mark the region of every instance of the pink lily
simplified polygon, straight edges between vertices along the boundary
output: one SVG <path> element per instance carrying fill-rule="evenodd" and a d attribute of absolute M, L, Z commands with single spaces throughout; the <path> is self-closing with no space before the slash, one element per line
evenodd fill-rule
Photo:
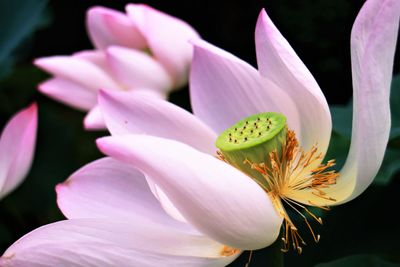
<path fill-rule="evenodd" d="M 32 105 L 16 114 L 11 119 L 6 125 L 0 137 L 0 200 L 16 188 L 23 180 L 29 171 L 33 158 L 36 140 L 37 126 L 37 108 L 36 104 L 32 104 Z"/>
<path fill-rule="evenodd" d="M 88 10 L 86 22 L 89 36 L 95 46 L 95 50 L 82 51 L 69 56 L 54 56 L 35 59 L 35 65 L 55 76 L 39 85 L 39 91 L 57 100 L 74 108 L 89 112 L 84 122 L 87 129 L 101 129 L 105 127 L 100 113 L 97 107 L 97 93 L 99 89 L 140 92 L 148 93 L 156 97 L 165 98 L 170 91 L 182 87 L 187 83 L 189 67 L 192 57 L 193 48 L 187 40 L 199 38 L 196 31 L 185 22 L 143 4 L 127 4 L 125 13 L 102 7 L 93 7 Z"/>
<path fill-rule="evenodd" d="M 213 266 L 223 266 L 233 260 L 241 250 L 262 248 L 271 244 L 277 237 L 283 220 L 265 191 L 247 175 L 213 156 L 215 152 L 214 142 L 218 133 L 238 119 L 256 113 L 273 110 L 283 112 L 288 118 L 289 126 L 296 131 L 304 148 L 318 141 L 319 150 L 325 152 L 330 132 L 330 114 L 322 94 L 310 74 L 271 22 L 263 10 L 257 23 L 256 40 L 261 75 L 249 65 L 234 56 L 203 42 L 196 42 L 191 84 L 192 99 L 195 116 L 180 108 L 162 100 L 119 92 L 102 91 L 99 98 L 107 126 L 114 136 L 98 139 L 100 150 L 113 158 L 102 159 L 86 166 L 57 188 L 59 206 L 69 220 L 48 225 L 31 232 L 9 248 L 0 260 L 0 266 L 159 266 Z M 400 5 L 397 0 L 368 0 L 356 20 L 352 35 L 352 58 L 354 78 L 355 108 L 353 139 L 349 158 L 336 185 L 329 188 L 339 203 L 347 201 L 361 193 L 371 182 L 382 160 L 390 124 L 390 114 L 388 109 L 389 87 L 399 19 Z M 272 78 L 264 77 L 264 60 L 268 62 L 269 72 L 281 76 Z M 293 103 L 293 107 L 282 107 L 282 102 Z M 361 140 L 370 146 L 360 146 Z M 308 114 L 308 108 L 315 112 Z"/>

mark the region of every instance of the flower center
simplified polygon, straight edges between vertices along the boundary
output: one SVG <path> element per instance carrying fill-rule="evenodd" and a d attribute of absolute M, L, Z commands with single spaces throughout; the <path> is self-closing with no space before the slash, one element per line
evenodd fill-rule
<path fill-rule="evenodd" d="M 254 115 L 240 121 L 226 130 L 218 138 L 215 145 L 219 148 L 218 157 L 229 164 L 244 172 L 261 186 L 268 194 L 279 215 L 284 219 L 283 229 L 284 233 L 282 239 L 284 244 L 283 251 L 287 251 L 292 247 L 300 253 L 302 252 L 302 245 L 306 244 L 285 208 L 289 207 L 295 211 L 305 223 L 312 235 L 315 242 L 319 242 L 320 236 L 315 234 L 307 217 L 313 219 L 322 225 L 322 219 L 316 216 L 301 203 L 305 203 L 325 210 L 329 208 L 315 205 L 310 199 L 316 196 L 334 202 L 336 200 L 329 197 L 323 190 L 336 183 L 338 175 L 335 171 L 326 171 L 335 164 L 332 159 L 325 164 L 321 164 L 323 156 L 318 150 L 317 146 L 313 146 L 309 151 L 304 151 L 299 145 L 294 131 L 287 129 L 285 116 L 279 113 L 269 112 Z"/>

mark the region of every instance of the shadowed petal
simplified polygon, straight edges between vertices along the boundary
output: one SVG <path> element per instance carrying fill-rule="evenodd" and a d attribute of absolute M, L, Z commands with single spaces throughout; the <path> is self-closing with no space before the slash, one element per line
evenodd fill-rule
<path fill-rule="evenodd" d="M 283 113 L 288 119 L 289 127 L 295 130 L 300 135 L 299 118 L 296 106 L 290 97 L 273 83 L 260 76 L 258 72 L 253 67 L 229 53 L 211 45 L 203 41 L 194 42 L 195 48 L 190 80 L 190 85 L 191 101 L 194 113 L 198 117 L 213 128 L 218 134 L 238 121 L 244 118 L 257 113 L 273 111 Z"/>
<path fill-rule="evenodd" d="M 89 36 L 94 45 L 99 49 L 104 49 L 111 45 L 119 45 L 137 49 L 144 49 L 146 46 L 146 41 L 135 25 L 124 13 L 108 8 L 98 6 L 90 8 L 87 12 L 87 16 L 86 20 Z"/>
<path fill-rule="evenodd" d="M 214 143 L 217 136 L 210 128 L 190 113 L 168 102 L 140 94 L 120 92 L 100 91 L 99 100 L 99 104 L 102 110 L 108 129 L 113 135 L 117 135 L 141 133 L 163 137 L 180 141 L 190 145 L 204 152 L 215 154 L 216 150 Z"/>
<path fill-rule="evenodd" d="M 123 221 L 124 222 L 108 219 L 71 219 L 73 220 L 62 221 L 47 225 L 37 229 L 26 235 L 12 245 L 0 259 L 0 267 L 53 267 L 57 266 L 68 267 L 90 267 L 139 266 L 147 267 L 160 266 L 225 266 L 235 259 L 239 254 L 228 257 L 221 257 L 220 253 L 223 246 L 201 235 L 189 234 L 162 224 L 162 222 L 151 222 L 147 220 Z"/>
<path fill-rule="evenodd" d="M 196 150 L 180 142 L 146 135 L 128 135 L 101 138 L 97 142 L 100 149 L 105 153 L 119 160 L 132 164 L 144 173 L 152 178 L 155 183 L 160 187 L 187 221 L 194 226 L 201 232 L 222 243 L 241 249 L 257 249 L 270 245 L 277 238 L 282 220 L 275 210 L 266 192 L 250 178 L 233 167 L 214 157 Z"/>
<path fill-rule="evenodd" d="M 6 125 L 0 137 L 0 199 L 17 187 L 23 180 L 29 171 L 33 158 L 36 140 L 37 130 L 37 104 L 32 104 L 32 105 L 16 114 Z"/>
<path fill-rule="evenodd" d="M 63 183 L 56 186 L 57 195 L 57 202 L 59 207 L 63 213 L 68 219 L 87 218 L 109 218 L 125 220 L 135 220 L 139 216 L 147 219 L 151 221 L 161 221 L 169 225 L 179 227 L 183 229 L 191 229 L 188 225 L 180 223 L 170 217 L 165 213 L 160 204 L 150 191 L 145 176 L 130 165 L 108 158 L 104 158 L 88 164 L 77 171 Z"/>
<path fill-rule="evenodd" d="M 257 60 L 260 73 L 275 83 L 295 100 L 296 104 L 301 120 L 301 133 L 300 144 L 307 150 L 313 145 L 318 144 L 319 152 L 325 153 L 328 147 L 332 127 L 330 111 L 326 100 L 314 78 L 303 63 L 298 57 L 290 45 L 277 29 L 264 10 L 262 10 L 258 18 L 255 35 L 257 56 Z"/>

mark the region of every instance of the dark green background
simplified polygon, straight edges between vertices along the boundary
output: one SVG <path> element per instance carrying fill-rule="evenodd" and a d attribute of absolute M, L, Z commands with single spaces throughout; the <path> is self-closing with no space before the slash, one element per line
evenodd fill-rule
<path fill-rule="evenodd" d="M 94 140 L 105 133 L 84 132 L 82 125 L 83 114 L 51 100 L 39 94 L 36 89 L 37 84 L 48 76 L 32 66 L 31 61 L 37 57 L 71 53 L 92 48 L 84 28 L 85 9 L 93 5 L 103 5 L 122 10 L 127 1 L 87 1 L 1 0 L 0 5 L 0 128 L 18 110 L 35 100 L 39 105 L 39 128 L 37 152 L 32 170 L 23 185 L 13 193 L 0 202 L 0 254 L 14 241 L 26 233 L 40 226 L 64 218 L 56 207 L 54 185 L 63 181 L 74 171 L 85 164 L 101 156 L 94 144 Z M 186 20 L 199 31 L 203 38 L 229 51 L 255 65 L 254 30 L 256 20 L 261 8 L 265 7 L 270 16 L 314 75 L 320 85 L 330 104 L 345 104 L 351 99 L 350 35 L 351 27 L 363 1 L 343 0 L 329 1 L 325 0 L 237 1 L 191 1 L 172 0 L 168 1 L 145 1 L 150 5 Z M 335 266 L 393 266 L 400 261 L 399 248 L 400 231 L 397 220 L 400 184 L 399 175 L 392 177 L 399 167 L 400 138 L 393 132 L 390 145 L 391 153 L 385 160 L 386 164 L 382 178 L 357 199 L 323 214 L 325 223 L 323 227 L 314 226 L 322 237 L 320 244 L 313 244 L 304 226 L 304 234 L 310 243 L 299 257 L 294 251 L 284 255 L 285 266 L 314 266 L 328 261 L 333 263 L 317 265 L 322 267 Z M 337 155 L 339 162 L 344 159 L 348 142 L 349 108 L 334 108 L 334 121 L 335 125 L 334 146 L 330 155 Z M 188 91 L 186 88 L 171 95 L 171 101 L 190 110 Z M 256 251 L 251 266 L 269 266 L 265 259 L 267 251 Z M 246 252 L 233 266 L 244 266 L 248 256 Z M 399 72 L 399 56 L 397 52 L 395 68 L 395 73 Z M 400 127 L 400 115 L 394 124 Z M 393 112 L 399 115 L 399 104 Z M 399 92 L 393 97 L 400 101 Z M 399 85 L 396 92 L 400 91 Z"/>

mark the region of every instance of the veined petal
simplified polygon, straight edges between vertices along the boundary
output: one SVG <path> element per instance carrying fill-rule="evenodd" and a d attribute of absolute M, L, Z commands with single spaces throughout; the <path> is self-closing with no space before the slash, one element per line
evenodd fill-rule
<path fill-rule="evenodd" d="M 217 151 L 214 145 L 217 135 L 206 125 L 194 116 L 183 109 L 168 102 L 141 94 L 121 92 L 100 91 L 99 98 L 99 104 L 102 110 L 109 131 L 114 135 L 135 134 L 140 133 L 158 136 L 176 140 L 190 145 L 201 151 L 213 154 Z"/>
<path fill-rule="evenodd" d="M 260 76 L 258 72 L 250 65 L 231 54 L 203 41 L 196 41 L 191 73 L 190 85 L 191 101 L 194 113 L 197 116 L 219 133 L 244 118 L 257 113 L 273 111 L 283 113 L 288 119 L 289 127 L 294 130 L 300 137 L 300 119 L 296 106 L 290 96 L 268 80 Z"/>
<path fill-rule="evenodd" d="M 37 127 L 37 104 L 32 104 L 32 105 L 16 114 L 6 125 L 0 137 L 0 199 L 18 186 L 23 180 L 29 171 L 33 158 L 36 141 Z"/>
<path fill-rule="evenodd" d="M 87 12 L 86 22 L 89 36 L 93 44 L 99 49 L 104 49 L 111 45 L 119 45 L 137 49 L 144 49 L 146 46 L 146 41 L 135 25 L 124 13 L 111 9 L 99 6 L 90 8 Z"/>
<path fill-rule="evenodd" d="M 53 78 L 41 83 L 38 87 L 40 92 L 60 102 L 78 109 L 86 111 L 89 110 L 95 106 L 97 101 L 97 94 L 92 90 L 77 83 L 67 79 L 61 78 Z"/>
<path fill-rule="evenodd" d="M 199 37 L 198 33 L 187 23 L 179 19 L 166 14 L 143 4 L 128 4 L 126 7 L 127 14 L 135 23 L 145 38 L 152 53 L 157 60 L 164 66 L 174 79 L 175 87 L 183 86 L 187 82 L 187 78 L 189 67 L 192 57 L 193 50 L 188 40 L 200 38 Z"/>
<path fill-rule="evenodd" d="M 85 117 L 84 120 L 84 125 L 85 129 L 90 130 L 105 130 L 106 128 L 106 126 L 102 112 L 98 105 L 97 105 L 91 109 Z"/>
<path fill-rule="evenodd" d="M 390 126 L 390 107 L 389 103 L 390 87 L 395 49 L 399 26 L 400 12 L 400 2 L 396 0 L 367 0 L 357 17 L 352 30 L 351 43 L 353 82 L 353 125 L 351 145 L 348 157 L 338 179 L 336 185 L 324 190 L 329 196 L 338 200 L 334 203 L 318 198 L 311 199 L 313 203 L 320 205 L 340 204 L 348 201 L 359 195 L 370 185 L 378 171 L 383 159 L 389 136 Z M 303 195 L 298 196 L 304 199 Z"/>
<path fill-rule="evenodd" d="M 262 10 L 258 18 L 255 35 L 257 56 L 257 60 L 260 74 L 272 81 L 276 84 L 294 99 L 301 119 L 301 137 L 298 139 L 306 151 L 313 145 L 318 144 L 319 152 L 325 153 L 328 147 L 329 143 L 332 126 L 330 111 L 326 100 L 314 78 L 289 44 L 272 22 L 265 11 L 266 10 Z"/>
<path fill-rule="evenodd" d="M 125 221 L 119 221 L 107 219 L 71 219 L 73 220 L 62 221 L 47 225 L 37 229 L 26 235 L 12 245 L 0 259 L 0 267 L 52 267 L 56 266 L 71 267 L 87 267 L 142 266 L 146 267 L 161 266 L 225 266 L 235 259 L 239 253 L 226 257 L 222 257 L 220 252 L 224 246 L 203 236 L 184 232 L 177 228 L 173 228 L 158 222 L 151 222 L 147 220 Z"/>
<path fill-rule="evenodd" d="M 342 170 L 337 190 L 347 195 L 343 201 L 351 200 L 360 194 L 370 185 L 380 168 L 385 152 L 390 130 L 390 107 L 389 100 L 395 50 L 400 18 L 400 2 L 396 0 L 386 0 L 382 1 L 370 0 L 365 3 L 358 16 L 353 27 L 351 39 L 352 65 L 354 98 L 353 109 L 353 119 L 351 147 L 345 165 Z"/>
<path fill-rule="evenodd" d="M 128 88 L 135 88 L 144 87 L 165 92 L 172 88 L 172 78 L 161 64 L 145 52 L 117 46 L 112 46 L 107 49 L 107 59 L 111 69 L 117 80 L 124 84 Z"/>
<path fill-rule="evenodd" d="M 144 173 L 152 178 L 156 184 L 160 187 L 187 221 L 194 226 L 201 232 L 220 242 L 229 246 L 241 249 L 257 249 L 270 245 L 277 238 L 282 220 L 275 210 L 266 192 L 250 178 L 236 169 L 210 155 L 198 151 L 180 142 L 146 135 L 128 135 L 102 138 L 97 141 L 100 149 L 105 153 L 119 160 L 132 164 Z"/>
<path fill-rule="evenodd" d="M 118 90 L 120 89 L 119 85 L 103 70 L 99 67 L 94 64 L 79 57 L 75 56 L 52 56 L 34 60 L 35 65 L 52 74 L 56 76 L 61 78 L 68 79 L 90 89 L 95 90 L 102 88 Z"/>
<path fill-rule="evenodd" d="M 109 218 L 125 220 L 136 220 L 138 216 L 145 218 L 151 221 L 161 221 L 166 224 L 184 229 L 191 229 L 188 225 L 180 223 L 168 216 L 150 190 L 144 175 L 129 164 L 123 163 L 110 158 L 103 158 L 88 164 L 77 171 L 68 178 L 64 183 L 57 185 L 56 189 L 57 193 L 57 202 L 59 207 L 63 213 L 68 219 L 89 218 Z"/>

